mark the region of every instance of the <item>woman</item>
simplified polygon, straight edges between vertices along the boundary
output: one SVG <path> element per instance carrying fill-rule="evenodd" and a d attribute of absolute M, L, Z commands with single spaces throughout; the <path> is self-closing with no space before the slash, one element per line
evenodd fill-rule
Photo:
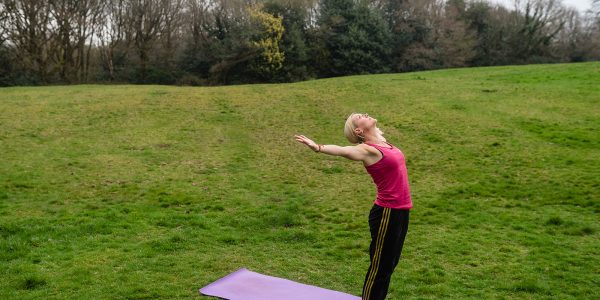
<path fill-rule="evenodd" d="M 357 145 L 351 146 L 324 145 L 318 144 L 303 135 L 294 136 L 297 141 L 305 144 L 315 152 L 344 157 L 356 161 L 361 161 L 377 187 L 377 195 L 369 215 L 369 225 L 371 234 L 370 255 L 370 266 L 365 277 L 362 294 L 362 300 L 377 300 L 386 298 L 392 273 L 399 261 L 409 222 L 409 211 L 412 207 L 408 178 L 404 155 L 398 148 L 386 141 L 381 130 L 377 126 L 377 120 L 365 114 L 352 113 L 348 118 L 345 125 L 345 135 L 349 142 Z"/>

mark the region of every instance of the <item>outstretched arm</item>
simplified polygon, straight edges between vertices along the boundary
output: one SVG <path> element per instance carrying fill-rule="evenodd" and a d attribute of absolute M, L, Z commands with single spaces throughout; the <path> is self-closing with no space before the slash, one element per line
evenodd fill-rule
<path fill-rule="evenodd" d="M 352 160 L 359 161 L 363 161 L 367 158 L 370 153 L 364 147 L 356 146 L 348 146 L 326 145 L 321 145 L 316 143 L 310 139 L 302 135 L 296 135 L 295 138 L 298 142 L 305 144 L 312 150 L 316 152 L 320 152 L 331 155 L 337 156 L 341 156 Z"/>

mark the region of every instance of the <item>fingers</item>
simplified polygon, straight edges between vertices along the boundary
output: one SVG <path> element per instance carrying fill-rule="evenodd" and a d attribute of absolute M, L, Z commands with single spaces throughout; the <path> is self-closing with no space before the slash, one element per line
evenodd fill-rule
<path fill-rule="evenodd" d="M 295 135 L 296 140 L 301 141 L 308 140 L 308 138 L 303 135 Z"/>
<path fill-rule="evenodd" d="M 303 143 L 307 145 L 309 145 L 311 140 L 306 137 L 303 135 L 295 135 L 296 142 L 297 141 Z"/>

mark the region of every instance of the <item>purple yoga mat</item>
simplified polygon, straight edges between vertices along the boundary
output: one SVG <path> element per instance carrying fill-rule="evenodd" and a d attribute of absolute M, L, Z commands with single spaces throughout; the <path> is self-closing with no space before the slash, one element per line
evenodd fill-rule
<path fill-rule="evenodd" d="M 200 294 L 209 296 L 213 296 L 231 300 L 360 300 L 360 297 L 340 292 L 300 283 L 285 279 L 264 275 L 250 271 L 245 268 L 242 268 L 204 287 L 199 290 Z"/>

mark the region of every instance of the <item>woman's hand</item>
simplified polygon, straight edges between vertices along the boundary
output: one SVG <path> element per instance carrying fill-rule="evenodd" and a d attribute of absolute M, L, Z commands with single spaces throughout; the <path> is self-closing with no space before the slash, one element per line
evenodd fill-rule
<path fill-rule="evenodd" d="M 295 139 L 299 142 L 305 144 L 315 152 L 319 150 L 319 147 L 315 142 L 308 138 L 303 135 L 295 135 Z"/>

